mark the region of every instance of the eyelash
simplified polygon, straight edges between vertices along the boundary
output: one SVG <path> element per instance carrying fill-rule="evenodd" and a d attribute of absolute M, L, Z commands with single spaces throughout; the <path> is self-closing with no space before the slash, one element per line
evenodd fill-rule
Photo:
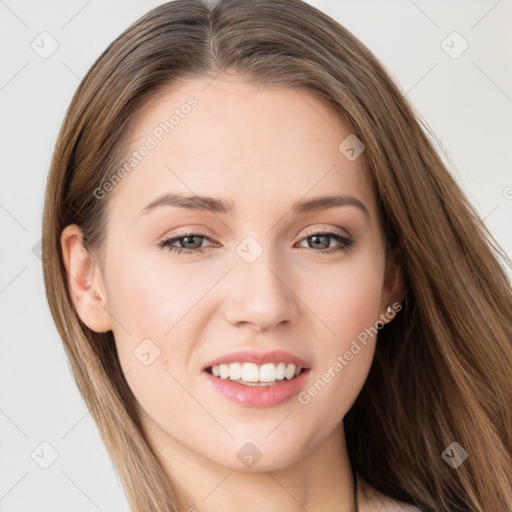
<path fill-rule="evenodd" d="M 313 236 L 323 235 L 336 240 L 342 244 L 342 245 L 334 250 L 330 249 L 318 250 L 311 248 L 308 249 L 320 254 L 331 254 L 339 252 L 348 252 L 354 243 L 354 240 L 337 232 L 317 230 L 315 231 L 310 231 L 305 233 L 306 236 L 301 239 L 301 242 Z M 203 233 L 199 232 L 180 232 L 178 236 L 174 236 L 163 240 L 158 243 L 158 247 L 163 249 L 166 248 L 171 252 L 175 253 L 178 255 L 182 253 L 187 255 L 200 253 L 204 253 L 204 248 L 192 249 L 187 249 L 171 246 L 170 244 L 188 237 L 202 237 L 210 240 L 210 237 Z"/>

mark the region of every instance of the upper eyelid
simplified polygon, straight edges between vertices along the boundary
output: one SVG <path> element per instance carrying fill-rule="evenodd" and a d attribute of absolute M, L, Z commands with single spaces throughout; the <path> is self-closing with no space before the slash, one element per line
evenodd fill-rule
<path fill-rule="evenodd" d="M 312 229 L 305 232 L 303 238 L 314 235 L 315 234 L 324 234 L 331 235 L 335 234 L 344 238 L 351 238 L 351 235 L 347 233 L 345 234 L 334 228 L 324 229 L 319 228 L 321 229 Z"/>

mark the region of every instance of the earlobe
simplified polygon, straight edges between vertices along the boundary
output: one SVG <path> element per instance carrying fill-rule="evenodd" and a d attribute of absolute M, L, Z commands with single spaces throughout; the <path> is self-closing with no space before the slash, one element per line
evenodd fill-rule
<path fill-rule="evenodd" d="M 61 234 L 61 246 L 68 282 L 68 286 L 76 311 L 83 322 L 92 330 L 96 332 L 106 332 L 112 329 L 110 316 L 100 268 L 98 263 L 95 259 L 83 246 L 83 235 L 78 225 L 68 225 Z"/>
<path fill-rule="evenodd" d="M 401 305 L 405 297 L 405 291 L 402 273 L 396 251 L 393 252 L 386 265 L 385 275 L 382 292 L 382 300 L 381 309 L 383 312 L 379 318 L 379 323 L 389 323 L 402 308 Z"/>

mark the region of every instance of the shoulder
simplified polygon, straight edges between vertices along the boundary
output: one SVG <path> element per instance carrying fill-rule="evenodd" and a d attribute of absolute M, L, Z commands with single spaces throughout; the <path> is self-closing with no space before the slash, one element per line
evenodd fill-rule
<path fill-rule="evenodd" d="M 422 512 L 417 506 L 393 499 L 381 493 L 371 486 L 358 474 L 358 482 L 359 512 Z"/>

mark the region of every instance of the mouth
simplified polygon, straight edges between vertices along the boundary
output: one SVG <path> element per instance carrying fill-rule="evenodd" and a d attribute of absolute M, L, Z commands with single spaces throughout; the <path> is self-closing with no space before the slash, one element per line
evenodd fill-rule
<path fill-rule="evenodd" d="M 260 409 L 275 407 L 293 399 L 306 385 L 311 369 L 289 363 L 267 363 L 260 365 L 253 363 L 236 363 L 214 365 L 206 368 L 202 372 L 209 384 L 217 392 L 223 397 L 239 406 L 256 408 Z"/>
<path fill-rule="evenodd" d="M 311 364 L 304 359 L 287 351 L 279 350 L 272 350 L 264 352 L 248 349 L 237 351 L 221 356 L 206 363 L 203 367 L 202 374 L 210 386 L 223 397 L 237 404 L 245 407 L 266 408 L 277 406 L 291 400 L 306 384 L 311 371 Z"/>

